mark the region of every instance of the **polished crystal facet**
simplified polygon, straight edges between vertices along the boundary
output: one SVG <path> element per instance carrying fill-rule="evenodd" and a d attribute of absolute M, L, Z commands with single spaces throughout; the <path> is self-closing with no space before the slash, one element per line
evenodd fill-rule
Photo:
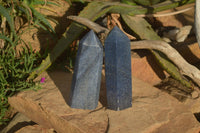
<path fill-rule="evenodd" d="M 130 41 L 128 37 L 117 27 L 114 27 L 112 31 L 109 34 L 105 41 L 105 65 L 106 79 L 107 99 L 108 108 L 114 110 L 121 110 L 132 106 L 132 89 L 131 68 L 131 58 Z"/>
<path fill-rule="evenodd" d="M 91 109 L 91 110 L 96 108 L 98 104 L 99 95 L 101 79 L 101 75 L 103 59 L 103 48 L 101 43 L 93 31 L 91 31 L 85 35 L 80 42 L 76 59 L 75 67 L 73 77 L 71 88 L 69 103 L 69 104 L 72 108 L 87 109 Z"/>

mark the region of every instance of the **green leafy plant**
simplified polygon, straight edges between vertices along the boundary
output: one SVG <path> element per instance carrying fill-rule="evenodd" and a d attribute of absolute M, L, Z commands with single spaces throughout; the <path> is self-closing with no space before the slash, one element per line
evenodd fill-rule
<path fill-rule="evenodd" d="M 37 67 L 38 61 L 39 56 L 40 58 L 40 54 L 38 52 L 34 53 L 34 52 L 31 48 L 31 46 L 27 47 L 23 47 L 21 51 L 17 52 L 14 46 L 10 45 L 10 43 L 7 43 L 5 47 L 2 49 L 0 49 L 0 100 L 1 98 L 0 107 L 0 124 L 2 124 L 9 119 L 4 118 L 4 116 L 9 106 L 8 101 L 8 97 L 20 91 L 29 89 L 33 90 L 36 90 L 40 87 L 31 80 L 27 81 L 27 78 L 29 74 L 33 69 Z"/>
<path fill-rule="evenodd" d="M 22 26 L 28 24 L 27 29 L 30 29 L 30 26 L 33 27 L 41 28 L 51 33 L 56 33 L 48 20 L 48 17 L 40 13 L 36 8 L 42 8 L 54 12 L 56 11 L 45 5 L 53 5 L 60 6 L 55 3 L 42 0 L 0 0 L 0 28 L 1 26 L 0 33 L 0 101 L 1 99 L 0 106 L 0 125 L 5 123 L 10 120 L 5 117 L 9 106 L 8 101 L 8 97 L 12 96 L 18 92 L 31 89 L 32 90 L 36 90 L 40 88 L 39 84 L 33 81 L 34 79 L 28 79 L 29 74 L 35 69 L 36 69 L 41 62 L 44 57 L 37 52 L 32 49 L 31 45 L 26 44 L 20 37 L 24 32 L 19 32 L 20 28 L 16 28 L 15 22 L 19 17 L 22 21 Z"/>
<path fill-rule="evenodd" d="M 53 28 L 50 24 L 48 20 L 47 21 L 48 17 L 42 14 L 35 9 L 40 8 L 48 10 L 53 12 L 57 12 L 54 10 L 47 6 L 50 5 L 54 5 L 59 6 L 58 4 L 51 2 L 46 2 L 43 0 L 16 0 L 4 1 L 2 0 L 0 4 L 0 9 L 1 19 L 2 21 L 4 17 L 5 18 L 7 23 L 8 23 L 10 28 L 10 32 L 7 32 L 16 35 L 15 32 L 14 22 L 16 18 L 17 17 L 21 17 L 23 20 L 24 24 L 29 23 L 29 26 L 34 26 L 38 28 L 42 28 L 44 30 L 48 30 L 54 33 L 55 33 L 54 29 Z M 8 27 L 3 27 L 6 28 Z"/>

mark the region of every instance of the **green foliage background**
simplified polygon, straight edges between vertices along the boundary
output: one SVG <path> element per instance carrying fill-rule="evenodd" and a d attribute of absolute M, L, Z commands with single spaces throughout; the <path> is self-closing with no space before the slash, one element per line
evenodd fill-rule
<path fill-rule="evenodd" d="M 27 44 L 20 38 L 23 33 L 18 32 L 15 27 L 15 21 L 18 16 L 23 20 L 24 25 L 28 23 L 27 31 L 31 27 L 42 28 L 42 29 L 52 33 L 56 33 L 50 24 L 46 16 L 37 11 L 36 8 L 45 8 L 51 10 L 46 6 L 42 5 L 53 5 L 60 6 L 55 3 L 42 0 L 0 0 L 0 27 L 1 25 L 0 34 L 0 80 L 0 125 L 5 124 L 9 119 L 5 117 L 5 116 L 8 111 L 9 104 L 8 103 L 8 97 L 13 95 L 20 91 L 29 90 L 36 90 L 40 88 L 39 84 L 33 81 L 34 79 L 28 80 L 28 77 L 31 72 L 38 67 L 41 62 L 42 58 L 38 51 L 33 51 L 31 44 Z M 17 50 L 17 47 L 21 46 L 20 50 Z"/>

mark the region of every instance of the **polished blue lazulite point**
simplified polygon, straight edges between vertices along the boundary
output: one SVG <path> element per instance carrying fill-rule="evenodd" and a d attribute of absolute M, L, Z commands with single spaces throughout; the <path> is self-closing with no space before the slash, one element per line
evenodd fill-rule
<path fill-rule="evenodd" d="M 87 109 L 91 109 L 91 110 L 96 108 L 98 104 L 99 95 L 101 79 L 101 75 L 103 59 L 103 48 L 101 43 L 93 31 L 91 31 L 85 35 L 80 41 L 77 55 L 76 60 L 71 89 L 70 95 L 69 104 L 72 108 Z"/>
<path fill-rule="evenodd" d="M 107 104 L 109 109 L 116 110 L 120 110 L 131 107 L 132 105 L 132 91 L 131 62 L 131 58 L 130 41 L 128 37 L 117 27 L 116 28 L 115 26 L 109 34 L 105 41 L 105 65 L 106 79 L 107 99 Z"/>

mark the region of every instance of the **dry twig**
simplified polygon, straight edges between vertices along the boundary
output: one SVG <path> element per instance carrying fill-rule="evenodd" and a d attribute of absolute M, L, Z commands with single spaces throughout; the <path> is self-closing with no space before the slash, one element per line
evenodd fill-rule
<path fill-rule="evenodd" d="M 83 25 L 88 27 L 88 28 L 93 30 L 97 33 L 103 33 L 101 32 L 107 33 L 110 31 L 108 29 L 101 26 L 88 19 L 82 17 L 74 16 L 68 16 L 67 18 L 79 23 Z"/>
<path fill-rule="evenodd" d="M 200 47 L 200 6 L 199 8 L 200 4 L 200 0 L 196 0 L 195 11 L 195 23 L 196 37 L 199 45 Z"/>
<path fill-rule="evenodd" d="M 167 43 L 163 41 L 154 41 L 147 40 L 143 41 L 137 41 L 131 42 L 131 49 L 152 49 L 160 51 L 166 55 L 179 69 L 182 74 L 187 76 L 191 78 L 194 82 L 198 84 L 199 87 L 200 85 L 200 73 L 199 69 L 198 69 L 194 66 L 190 64 L 186 61 L 185 60 L 176 50 Z"/>
<path fill-rule="evenodd" d="M 111 14 L 111 17 L 113 21 L 111 21 L 113 24 L 118 26 L 119 28 L 120 30 L 121 28 L 121 32 L 122 31 L 127 35 L 130 40 L 134 40 L 137 39 L 133 36 L 124 31 L 121 24 L 119 20 L 120 16 L 120 14 L 113 14 L 115 13 Z"/>
<path fill-rule="evenodd" d="M 88 28 L 93 30 L 97 33 L 102 35 L 100 36 L 104 36 L 103 38 L 104 40 L 105 36 L 109 33 L 109 30 L 108 29 L 101 26 L 88 19 L 82 17 L 74 16 L 68 16 L 67 18 L 79 23 L 84 25 L 88 27 Z M 129 34 L 124 31 L 119 21 L 116 17 L 120 17 L 116 14 L 113 16 L 112 14 L 112 18 L 114 22 L 111 23 L 117 23 L 114 25 L 116 25 L 128 36 L 130 40 L 136 39 L 136 38 Z M 104 35 L 100 34 L 103 33 L 104 33 Z"/>
<path fill-rule="evenodd" d="M 108 29 L 101 26 L 86 18 L 75 16 L 68 16 L 67 18 L 79 23 L 83 25 L 88 27 L 88 28 L 93 30 L 95 32 L 100 35 L 100 39 L 103 43 L 106 37 L 109 32 L 109 31 Z"/>
<path fill-rule="evenodd" d="M 134 15 L 137 17 L 162 17 L 176 15 L 190 10 L 194 8 L 195 7 L 190 7 L 180 10 L 172 12 L 166 13 L 158 13 L 152 14 L 148 14 Z"/>

